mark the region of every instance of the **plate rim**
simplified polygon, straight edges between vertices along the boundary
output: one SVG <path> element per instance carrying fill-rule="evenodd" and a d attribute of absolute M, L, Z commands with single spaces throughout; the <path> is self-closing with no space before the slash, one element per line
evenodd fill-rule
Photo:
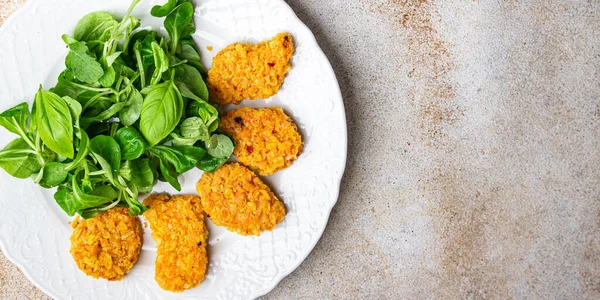
<path fill-rule="evenodd" d="M 296 23 L 304 30 L 309 32 L 311 40 L 316 46 L 317 51 L 326 58 L 326 69 L 335 80 L 335 91 L 334 96 L 339 100 L 342 105 L 341 115 L 343 123 L 342 131 L 343 133 L 343 168 L 339 176 L 335 182 L 335 199 L 328 208 L 326 220 L 322 229 L 318 234 L 318 238 L 312 244 L 309 251 L 291 268 L 289 272 L 285 272 L 278 278 L 274 280 L 274 284 L 268 287 L 257 291 L 257 298 L 266 295 L 278 286 L 281 281 L 297 269 L 306 259 L 312 252 L 321 239 L 323 234 L 329 223 L 331 213 L 338 201 L 341 188 L 341 182 L 346 170 L 348 146 L 347 120 L 343 98 L 339 84 L 339 81 L 329 59 L 319 45 L 314 34 L 306 24 L 299 18 L 295 12 L 287 2 L 283 0 L 278 0 L 293 18 Z"/>
<path fill-rule="evenodd" d="M 316 49 L 325 59 L 324 67 L 331 76 L 335 79 L 335 86 L 331 85 L 333 89 L 332 94 L 342 105 L 342 108 L 340 116 L 342 125 L 341 129 L 343 146 L 342 144 L 343 153 L 340 153 L 343 163 L 343 168 L 334 183 L 334 194 L 332 198 L 334 200 L 327 209 L 325 223 L 321 230 L 317 233 L 318 237 L 309 248 L 305 255 L 301 255 L 300 258 L 289 271 L 284 272 L 272 282 L 272 284 L 256 291 L 256 298 L 266 295 L 278 286 L 284 278 L 288 276 L 300 266 L 312 252 L 321 239 L 323 234 L 329 223 L 331 213 L 338 201 L 341 189 L 341 183 L 346 170 L 348 145 L 347 120 L 343 98 L 339 84 L 339 81 L 328 57 L 319 45 L 314 34 L 306 24 L 299 18 L 295 12 L 287 2 L 283 0 L 277 0 L 287 11 L 296 23 L 304 30 L 310 33 L 310 38 L 316 47 Z M 7 247 L 4 243 L 4 240 L 0 238 L 0 249 L 5 257 L 22 272 L 29 281 L 46 295 L 54 299 L 59 299 L 33 279 L 29 271 L 10 254 L 6 251 Z M 0 26 L 0 36 L 34 3 L 43 2 L 43 0 L 28 0 L 28 1 L 8 16 L 8 17 Z"/>

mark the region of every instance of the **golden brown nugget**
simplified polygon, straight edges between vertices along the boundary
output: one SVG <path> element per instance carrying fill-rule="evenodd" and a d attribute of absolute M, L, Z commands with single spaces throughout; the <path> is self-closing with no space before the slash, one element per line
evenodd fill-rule
<path fill-rule="evenodd" d="M 220 129 L 231 135 L 236 143 L 234 154 L 242 164 L 256 171 L 262 176 L 266 176 L 288 167 L 296 160 L 300 153 L 303 145 L 301 137 L 294 122 L 278 107 L 257 109 L 251 108 L 242 108 L 234 110 L 224 115 L 221 120 Z"/>
<path fill-rule="evenodd" d="M 205 224 L 204 215 L 198 196 L 176 196 L 170 197 L 163 194 L 154 194 L 147 197 L 143 203 L 151 207 L 142 215 L 150 224 L 152 235 L 157 244 L 157 257 L 155 263 L 155 279 L 160 287 L 168 291 L 180 292 L 197 286 L 205 277 L 208 263 L 207 248 L 208 231 Z"/>
<path fill-rule="evenodd" d="M 268 186 L 264 184 L 256 174 L 245 167 L 236 163 L 224 165 L 213 173 L 204 173 L 196 186 L 201 199 L 202 205 L 208 216 L 216 225 L 225 227 L 229 230 L 244 235 L 258 235 L 265 230 L 273 230 L 277 224 L 283 220 L 286 212 L 283 204 L 273 193 Z"/>
<path fill-rule="evenodd" d="M 285 76 L 291 69 L 290 61 L 294 51 L 293 37 L 288 33 L 280 33 L 271 40 L 254 45 L 247 43 L 234 43 L 221 50 L 213 59 L 213 65 L 208 74 L 207 84 L 212 98 L 215 102 L 222 104 L 237 104 L 246 99 L 264 99 L 276 94 L 284 81 Z"/>
<path fill-rule="evenodd" d="M 70 224 L 74 227 L 74 231 L 70 238 L 71 246 L 70 251 L 78 267 L 86 274 L 95 278 L 104 278 L 111 281 L 121 280 L 132 268 L 136 262 L 141 250 L 143 232 L 139 218 L 129 216 L 127 208 L 115 207 L 91 219 L 78 221 L 78 218 Z"/>

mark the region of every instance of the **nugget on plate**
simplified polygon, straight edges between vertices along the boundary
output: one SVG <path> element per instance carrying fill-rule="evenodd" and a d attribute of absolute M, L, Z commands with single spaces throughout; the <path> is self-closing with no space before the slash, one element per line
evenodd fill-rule
<path fill-rule="evenodd" d="M 213 59 L 213 65 L 208 74 L 207 84 L 212 98 L 215 102 L 222 104 L 237 104 L 245 99 L 264 99 L 276 94 L 284 81 L 285 76 L 291 69 L 290 61 L 294 51 L 293 39 L 289 33 L 280 33 L 271 40 L 254 45 L 247 43 L 234 43 L 221 50 Z"/>
<path fill-rule="evenodd" d="M 152 235 L 157 245 L 157 257 L 155 263 L 155 279 L 160 287 L 168 291 L 180 292 L 197 286 L 205 277 L 208 263 L 207 248 L 208 231 L 204 219 L 204 215 L 200 200 L 197 196 L 170 196 L 162 194 L 154 194 L 149 196 L 144 200 L 143 204 L 151 207 L 142 215 L 150 224 Z"/>
<path fill-rule="evenodd" d="M 121 280 L 132 268 L 136 262 L 141 250 L 143 232 L 139 218 L 129 216 L 127 208 L 116 207 L 87 220 L 76 220 L 71 223 L 75 230 L 70 237 L 71 245 L 70 251 L 78 267 L 86 274 L 95 278 L 103 278 L 113 281 Z"/>
<path fill-rule="evenodd" d="M 243 166 L 236 163 L 232 163 L 223 166 L 213 173 L 204 173 L 196 186 L 201 199 L 202 205 L 207 215 L 216 225 L 225 227 L 229 230 L 244 235 L 258 235 L 265 230 L 271 230 L 285 218 L 285 206 L 262 181 L 255 173 Z"/>
<path fill-rule="evenodd" d="M 234 154 L 242 164 L 256 171 L 261 175 L 266 176 L 288 167 L 296 160 L 302 149 L 302 139 L 292 119 L 284 113 L 282 109 L 277 107 L 259 109 L 249 108 L 242 108 L 234 110 L 224 115 L 221 120 L 220 129 L 231 135 L 236 143 Z"/>

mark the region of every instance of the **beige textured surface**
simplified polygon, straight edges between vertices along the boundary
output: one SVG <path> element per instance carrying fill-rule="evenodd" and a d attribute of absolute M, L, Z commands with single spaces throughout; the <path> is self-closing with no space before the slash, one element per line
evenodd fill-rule
<path fill-rule="evenodd" d="M 600 40 L 600 1 L 499 0 L 495 1 L 452 0 L 356 0 L 350 1 L 288 0 L 301 19 L 311 28 L 335 69 L 344 95 L 349 131 L 349 157 L 340 197 L 324 236 L 306 261 L 265 298 L 387 299 L 418 298 L 458 299 L 462 298 L 525 299 L 600 299 Z M 27 280 L 1 258 L 0 299 L 32 294 Z"/>

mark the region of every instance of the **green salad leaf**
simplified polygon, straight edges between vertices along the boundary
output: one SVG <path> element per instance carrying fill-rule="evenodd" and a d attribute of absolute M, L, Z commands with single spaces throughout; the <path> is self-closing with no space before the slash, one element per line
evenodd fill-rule
<path fill-rule="evenodd" d="M 38 132 L 41 139 L 47 147 L 58 154 L 68 158 L 74 158 L 73 137 L 73 124 L 70 109 L 64 99 L 54 93 L 42 90 L 41 87 L 35 97 L 36 115 L 35 115 Z"/>
<path fill-rule="evenodd" d="M 128 161 L 137 159 L 143 155 L 146 149 L 146 143 L 144 139 L 140 133 L 136 129 L 132 127 L 123 127 L 117 131 L 115 135 L 115 139 L 119 145 L 121 150 L 121 158 Z"/>
<path fill-rule="evenodd" d="M 140 130 L 143 135 L 151 146 L 156 145 L 170 134 L 178 124 L 183 114 L 184 104 L 182 97 L 172 80 L 167 82 L 151 86 L 143 90 L 142 93 L 146 94 L 142 108 L 140 119 Z"/>
<path fill-rule="evenodd" d="M 9 143 L 0 153 L 0 167 L 13 177 L 24 179 L 29 177 L 33 174 L 39 172 L 42 166 L 36 155 L 25 140 L 18 138 Z"/>
<path fill-rule="evenodd" d="M 118 23 L 113 16 L 105 12 L 93 12 L 86 15 L 81 19 L 79 21 L 76 26 L 73 34 L 73 38 L 77 41 L 82 41 L 86 42 L 100 39 L 105 33 L 110 31 Z"/>
<path fill-rule="evenodd" d="M 69 45 L 70 50 L 66 58 L 65 63 L 68 70 L 72 72 L 73 76 L 80 81 L 91 84 L 99 81 L 105 74 L 101 64 L 96 59 L 93 54 L 89 52 L 87 45 L 83 42 L 76 42 Z"/>
<path fill-rule="evenodd" d="M 139 0 L 133 0 L 129 8 L 120 20 L 105 12 L 93 12 L 82 17 L 71 34 L 65 34 L 61 37 L 68 47 L 64 69 L 59 75 L 56 85 L 48 90 L 38 89 L 30 110 L 28 103 L 22 103 L 0 113 L 0 125 L 18 137 L 0 150 L 0 167 L 13 177 L 32 180 L 43 188 L 55 188 L 54 200 L 70 216 L 77 214 L 84 218 L 91 218 L 116 206 L 128 207 L 130 216 L 141 214 L 148 209 L 137 200 L 142 194 L 151 192 L 157 180 L 168 182 L 175 190 L 182 190 L 177 177 L 196 167 L 208 172 L 213 172 L 227 161 L 233 150 L 233 141 L 227 136 L 216 132 L 220 121 L 218 110 L 209 102 L 209 93 L 205 81 L 207 74 L 191 34 L 196 30 L 193 21 L 194 6 L 187 0 L 167 0 L 165 4 L 154 6 L 150 13 L 163 19 L 168 36 L 163 36 L 156 30 L 138 30 L 140 19 L 131 15 Z"/>

